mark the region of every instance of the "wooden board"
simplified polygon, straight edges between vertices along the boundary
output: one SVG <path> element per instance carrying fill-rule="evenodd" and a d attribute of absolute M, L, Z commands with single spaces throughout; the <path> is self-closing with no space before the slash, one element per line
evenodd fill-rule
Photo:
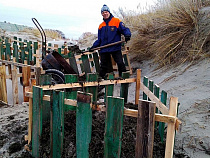
<path fill-rule="evenodd" d="M 121 150 L 122 137 L 123 121 L 124 103 L 124 99 L 119 97 L 117 98 L 108 96 L 107 99 L 107 105 L 106 103 L 107 108 L 105 124 L 105 130 L 104 143 L 105 141 L 104 150 L 104 158 L 120 158 Z"/>
<path fill-rule="evenodd" d="M 155 117 L 155 103 L 141 100 L 139 100 L 138 109 L 137 128 L 136 140 L 136 144 L 135 157 L 138 158 L 152 158 L 153 154 L 154 133 Z"/>
<path fill-rule="evenodd" d="M 12 86 L 13 100 L 13 105 L 18 104 L 19 103 L 18 94 L 18 82 L 17 73 L 17 69 L 15 66 L 14 69 L 12 71 Z"/>
<path fill-rule="evenodd" d="M 128 90 L 129 84 L 127 83 L 123 83 L 122 85 L 121 83 L 120 93 L 120 97 L 123 98 L 124 98 L 125 103 L 127 103 L 128 95 Z M 130 72 L 123 72 L 122 74 L 122 78 L 125 79 L 129 78 L 130 76 Z"/>
<path fill-rule="evenodd" d="M 76 119 L 76 141 L 77 157 L 80 158 L 88 158 L 89 156 L 89 152 L 88 152 L 90 140 L 91 140 L 92 122 L 92 108 L 91 110 L 92 95 L 90 94 L 85 93 L 81 92 L 78 92 L 77 96 L 77 100 Z"/>

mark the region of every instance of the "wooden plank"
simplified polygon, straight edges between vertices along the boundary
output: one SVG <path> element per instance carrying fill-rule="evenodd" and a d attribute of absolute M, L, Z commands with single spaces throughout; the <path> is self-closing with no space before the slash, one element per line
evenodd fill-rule
<path fill-rule="evenodd" d="M 93 96 L 92 95 L 93 100 L 93 104 L 96 104 L 97 100 L 98 92 L 98 86 L 90 86 L 92 87 L 87 87 L 86 90 L 87 93 L 91 93 Z M 86 79 L 87 82 L 96 81 L 98 81 L 98 75 L 94 73 L 88 73 Z"/>
<path fill-rule="evenodd" d="M 33 115 L 32 117 L 33 109 L 33 99 L 31 98 L 29 98 L 29 113 L 28 128 L 28 140 L 27 138 L 28 142 L 28 146 L 31 142 L 32 138 L 32 125 Z M 30 90 L 28 91 L 32 92 L 33 90 L 33 86 L 37 85 L 36 84 L 36 80 L 35 79 L 31 79 L 31 81 Z"/>
<path fill-rule="evenodd" d="M 1 85 L 2 101 L 6 103 L 8 103 L 7 97 L 7 93 L 6 78 L 6 69 L 5 65 L 1 66 L 0 67 L 0 72 L 1 84 L 0 82 Z"/>
<path fill-rule="evenodd" d="M 149 80 L 149 89 L 153 94 L 154 90 L 154 82 L 151 80 Z M 148 100 L 149 101 L 151 101 L 149 97 Z"/>
<path fill-rule="evenodd" d="M 6 60 L 10 60 L 11 58 L 11 48 L 10 50 L 11 44 L 10 43 L 6 43 L 6 51 L 5 58 Z"/>
<path fill-rule="evenodd" d="M 42 130 L 42 107 L 43 99 L 42 101 L 43 96 L 43 92 L 42 88 L 33 86 L 33 91 L 33 111 L 32 130 L 32 156 L 36 158 L 40 157 L 40 153 L 39 149 L 40 145 Z"/>
<path fill-rule="evenodd" d="M 13 54 L 13 59 L 15 56 L 16 61 L 15 59 L 15 62 L 18 62 L 19 57 L 18 56 L 18 48 L 17 44 L 14 44 L 13 47 L 14 47 Z"/>
<path fill-rule="evenodd" d="M 95 65 L 95 69 L 98 74 L 100 70 L 99 60 L 99 57 L 97 52 L 94 52 L 93 55 L 93 57 Z"/>
<path fill-rule="evenodd" d="M 159 123 L 158 130 L 161 140 L 162 144 L 164 141 L 164 137 L 165 123 Z M 167 99 L 167 93 L 163 90 L 162 89 L 161 96 L 161 102 L 165 105 L 166 105 Z M 161 114 L 161 110 L 159 113 Z"/>
<path fill-rule="evenodd" d="M 69 63 L 70 65 L 77 74 L 79 74 L 79 73 L 76 61 L 75 57 L 73 53 L 69 53 L 68 56 L 69 54 Z"/>
<path fill-rule="evenodd" d="M 39 79 L 41 74 L 41 69 L 42 68 L 38 67 L 35 69 L 36 75 L 36 84 L 37 86 L 41 84 L 40 83 L 39 81 L 41 80 Z M 37 62 L 38 64 L 38 61 Z M 43 87 L 44 87 L 44 86 L 43 85 Z"/>
<path fill-rule="evenodd" d="M 175 123 L 168 123 L 167 130 L 166 142 L 165 153 L 165 158 L 172 158 L 173 156 L 174 141 L 175 135 Z M 169 111 L 169 115 L 172 116 L 177 116 L 177 110 L 178 102 L 178 98 L 174 97 L 171 97 L 170 100 L 169 107 L 170 105 Z"/>
<path fill-rule="evenodd" d="M 77 97 L 77 90 L 73 89 L 66 89 L 65 96 L 66 99 L 75 99 L 76 101 Z M 73 83 L 78 82 L 78 75 L 76 74 L 70 74 L 72 75 L 66 74 L 65 77 L 65 83 Z M 69 105 L 65 104 L 64 107 L 64 111 L 75 110 L 76 110 L 76 107 L 74 106 Z"/>
<path fill-rule="evenodd" d="M 64 92 L 60 91 L 53 91 L 53 101 L 52 112 L 52 116 L 51 121 L 52 119 L 51 130 L 51 134 L 50 136 L 52 141 L 51 142 L 51 157 L 54 158 L 61 158 L 63 150 L 64 131 L 64 108 L 63 110 L 64 104 Z"/>
<path fill-rule="evenodd" d="M 17 69 L 15 66 L 14 69 L 12 71 L 12 91 L 13 95 L 12 93 L 13 97 L 13 105 L 18 104 L 19 103 L 18 94 L 18 82 L 17 73 Z"/>
<path fill-rule="evenodd" d="M 159 94 L 160 88 L 159 86 L 155 84 L 154 89 L 154 95 L 158 98 L 159 98 Z M 159 124 L 158 122 L 155 122 L 155 128 L 157 128 Z M 156 106 L 156 113 L 158 113 L 158 108 Z"/>
<path fill-rule="evenodd" d="M 136 78 L 136 86 L 135 99 L 135 103 L 137 106 L 139 98 L 140 94 L 140 90 L 141 76 L 141 69 L 137 69 Z"/>
<path fill-rule="evenodd" d="M 31 77 L 31 72 L 30 74 L 31 69 L 30 66 L 24 66 L 26 67 L 22 67 L 22 74 L 23 88 L 23 92 L 24 102 L 28 102 L 29 100 L 29 98 L 25 96 L 25 87 L 29 86 L 29 81 Z"/>
<path fill-rule="evenodd" d="M 148 86 L 148 79 L 145 75 L 143 79 L 143 83 L 147 88 Z M 148 99 L 146 94 L 143 92 L 143 100 L 147 100 Z"/>
<path fill-rule="evenodd" d="M 113 96 L 114 86 L 115 85 L 107 85 L 106 84 L 105 89 L 104 101 L 106 104 L 107 96 Z M 113 80 L 114 78 L 114 74 L 113 73 L 109 73 L 107 79 L 109 80 Z"/>
<path fill-rule="evenodd" d="M 138 158 L 140 157 L 151 158 L 153 157 L 153 151 L 154 133 L 155 115 L 155 103 L 141 100 L 139 100 L 138 109 L 137 128 L 136 140 L 136 144 L 135 157 Z"/>
<path fill-rule="evenodd" d="M 33 48 L 34 51 L 33 53 L 35 56 L 38 48 L 38 42 L 34 42 L 34 50 Z M 36 65 L 37 59 L 36 61 L 36 57 L 34 57 L 34 65 Z"/>
<path fill-rule="evenodd" d="M 123 98 L 115 97 L 108 96 L 107 99 L 107 105 L 106 103 L 107 108 L 105 124 L 105 132 L 104 141 L 105 143 L 104 148 L 104 158 L 120 158 L 121 150 L 122 137 L 123 121 L 124 104 L 124 100 Z"/>
<path fill-rule="evenodd" d="M 52 90 L 56 89 L 71 88 L 85 87 L 92 86 L 107 85 L 114 85 L 124 83 L 131 83 L 136 82 L 136 79 L 134 78 L 128 78 L 130 79 L 120 80 L 104 80 L 100 82 L 90 82 L 78 83 L 62 84 L 53 85 L 47 86 L 49 85 L 43 86 L 42 85 L 43 90 Z"/>
<path fill-rule="evenodd" d="M 168 108 L 152 93 L 145 85 L 144 87 L 144 85 L 141 81 L 140 86 L 140 88 L 151 100 L 152 101 L 156 103 L 156 108 L 157 106 L 159 110 L 165 115 L 167 115 L 169 112 Z"/>
<path fill-rule="evenodd" d="M 84 53 L 81 57 L 82 61 L 85 74 L 87 75 L 87 73 L 91 73 L 90 65 L 88 57 L 88 55 L 84 55 Z"/>
<path fill-rule="evenodd" d="M 91 110 L 92 95 L 87 93 L 79 92 L 78 91 L 77 97 L 77 101 L 76 118 L 76 146 L 77 152 L 76 150 L 77 156 L 79 158 L 88 158 L 89 156 L 89 151 L 88 153 L 89 148 L 89 144 L 91 139 L 92 123 L 92 108 Z"/>
<path fill-rule="evenodd" d="M 127 103 L 128 97 L 128 90 L 129 84 L 127 83 L 123 83 L 125 84 L 121 84 L 120 93 L 120 97 L 123 98 L 124 98 L 125 103 Z M 122 78 L 125 79 L 129 78 L 130 76 L 130 72 L 123 72 L 122 74 Z"/>

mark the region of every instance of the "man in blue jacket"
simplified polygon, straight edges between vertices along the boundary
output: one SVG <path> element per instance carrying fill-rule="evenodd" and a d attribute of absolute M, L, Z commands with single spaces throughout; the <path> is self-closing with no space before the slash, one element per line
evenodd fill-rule
<path fill-rule="evenodd" d="M 99 25 L 98 32 L 98 38 L 94 43 L 90 50 L 93 48 L 106 45 L 112 43 L 116 42 L 121 41 L 121 37 L 122 33 L 125 37 L 125 39 L 126 43 L 129 39 L 130 41 L 131 33 L 129 29 L 130 28 L 125 27 L 125 24 L 117 18 L 114 17 L 110 12 L 110 10 L 107 5 L 103 5 L 101 9 L 101 13 L 104 21 Z M 113 71 L 111 59 L 111 54 L 118 67 L 119 75 L 120 76 L 123 74 L 121 73 L 126 71 L 125 65 L 123 61 L 121 49 L 121 44 L 118 44 L 104 48 L 101 49 L 99 53 L 100 53 L 100 61 L 101 59 L 100 67 L 100 71 L 99 75 L 103 78 L 105 78 L 106 73 L 114 72 Z"/>

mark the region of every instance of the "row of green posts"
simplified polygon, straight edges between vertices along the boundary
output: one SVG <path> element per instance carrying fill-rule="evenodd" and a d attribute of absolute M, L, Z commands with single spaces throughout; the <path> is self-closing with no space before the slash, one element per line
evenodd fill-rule
<path fill-rule="evenodd" d="M 98 87 L 96 86 L 86 87 L 85 91 L 78 91 L 77 89 L 73 89 L 70 91 L 66 90 L 65 92 L 57 90 L 43 91 L 41 87 L 33 86 L 33 100 L 32 143 L 32 157 L 40 157 L 40 139 L 42 135 L 42 126 L 44 121 L 49 121 L 51 129 L 50 132 L 50 151 L 51 157 L 57 158 L 61 157 L 63 149 L 64 131 L 64 113 L 70 110 L 76 110 L 76 149 L 77 157 L 84 158 L 89 156 L 88 150 L 91 138 L 92 116 L 92 110 L 91 108 L 92 104 L 96 104 L 98 92 Z M 104 141 L 105 143 L 104 153 L 104 157 L 108 158 L 113 157 L 120 157 L 122 136 L 123 122 L 124 103 L 126 102 L 128 94 L 128 83 L 123 83 L 125 84 L 121 84 L 120 95 L 119 97 L 112 97 L 114 90 L 114 85 L 109 85 L 105 86 L 105 96 L 104 96 L 106 104 L 107 110 Z M 78 75 L 69 74 L 65 76 L 65 83 L 73 83 L 78 82 Z M 40 85 L 49 85 L 51 81 L 51 75 L 40 75 Z M 97 81 L 98 75 L 94 73 L 88 73 L 86 79 L 87 82 Z M 64 102 L 64 99 L 70 99 L 77 100 L 77 106 L 66 105 Z M 43 100 L 43 95 L 50 95 L 50 101 Z M 122 78 L 129 78 L 129 72 L 124 72 Z M 108 76 L 109 80 L 114 78 L 113 74 L 109 74 Z"/>

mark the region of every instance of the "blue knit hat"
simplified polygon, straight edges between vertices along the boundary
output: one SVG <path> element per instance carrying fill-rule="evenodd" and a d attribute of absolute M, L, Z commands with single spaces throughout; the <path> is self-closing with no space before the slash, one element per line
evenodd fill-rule
<path fill-rule="evenodd" d="M 110 10 L 108 6 L 104 4 L 102 8 L 101 9 L 101 13 L 104 11 L 108 11 L 110 14 Z"/>

